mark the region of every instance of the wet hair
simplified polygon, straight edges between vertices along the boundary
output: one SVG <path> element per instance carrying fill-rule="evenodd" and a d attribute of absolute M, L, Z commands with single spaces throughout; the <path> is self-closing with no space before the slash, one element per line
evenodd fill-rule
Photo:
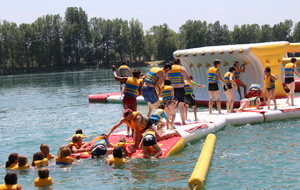
<path fill-rule="evenodd" d="M 292 59 L 291 57 L 291 62 L 294 63 L 298 60 L 294 57 Z"/>
<path fill-rule="evenodd" d="M 271 72 L 271 71 L 270 67 L 266 67 L 265 70 L 267 72 Z"/>
<path fill-rule="evenodd" d="M 181 63 L 180 59 L 176 58 L 178 59 L 174 59 L 173 63 L 176 64 L 180 64 Z"/>
<path fill-rule="evenodd" d="M 121 147 L 118 147 L 114 148 L 113 152 L 113 156 L 119 158 L 123 158 L 123 153 Z"/>
<path fill-rule="evenodd" d="M 81 136 L 80 135 L 76 135 L 72 137 L 72 142 L 75 143 L 76 143 L 79 138 L 81 139 Z"/>
<path fill-rule="evenodd" d="M 162 104 L 161 103 L 158 107 L 158 108 L 163 109 L 165 109 L 165 106 Z"/>
<path fill-rule="evenodd" d="M 59 150 L 58 151 L 57 156 L 61 158 L 64 157 L 72 155 L 71 154 L 71 149 L 67 146 L 61 146 Z"/>
<path fill-rule="evenodd" d="M 124 61 L 120 64 L 125 65 L 126 65 L 126 61 L 125 63 Z"/>
<path fill-rule="evenodd" d="M 192 74 L 191 76 L 190 74 L 189 77 L 192 81 L 193 77 Z"/>
<path fill-rule="evenodd" d="M 232 66 L 230 67 L 229 68 L 229 72 L 235 71 L 236 69 L 236 67 Z"/>
<path fill-rule="evenodd" d="M 171 85 L 171 81 L 168 79 L 167 78 L 164 82 L 164 85 Z"/>
<path fill-rule="evenodd" d="M 40 149 L 42 152 L 42 149 L 47 147 L 49 150 L 49 146 L 45 143 L 44 143 L 40 145 Z"/>
<path fill-rule="evenodd" d="M 81 129 L 77 129 L 75 133 L 78 134 L 83 134 L 83 131 Z"/>
<path fill-rule="evenodd" d="M 238 61 L 234 61 L 234 64 L 232 65 L 236 66 L 238 64 L 236 63 L 240 63 Z"/>
<path fill-rule="evenodd" d="M 256 97 L 259 98 L 261 102 L 264 102 L 264 97 L 260 96 Z"/>
<path fill-rule="evenodd" d="M 219 59 L 214 59 L 213 63 L 215 67 L 217 64 L 221 64 L 221 63 Z"/>
<path fill-rule="evenodd" d="M 39 169 L 38 172 L 38 176 L 42 179 L 48 178 L 49 176 L 49 169 L 44 167 L 44 168 Z"/>
<path fill-rule="evenodd" d="M 126 144 L 126 139 L 124 137 L 120 137 L 118 141 L 119 142 L 125 142 Z"/>
<path fill-rule="evenodd" d="M 18 162 L 19 167 L 25 166 L 28 162 L 28 158 L 24 155 L 21 155 L 20 157 L 19 155 Z"/>
<path fill-rule="evenodd" d="M 5 175 L 4 182 L 5 180 L 5 184 L 10 185 L 17 184 L 18 177 L 16 173 L 14 172 L 9 172 Z"/>
<path fill-rule="evenodd" d="M 10 165 L 11 164 L 16 162 L 16 159 L 17 161 L 19 156 L 18 153 L 13 153 L 9 155 L 8 160 L 6 163 L 6 166 L 4 167 L 8 168 Z"/>
<path fill-rule="evenodd" d="M 170 68 L 169 69 L 170 71 L 172 68 L 172 64 L 168 63 L 166 63 L 163 68 L 164 69 Z"/>
<path fill-rule="evenodd" d="M 37 152 L 33 154 L 33 157 L 32 164 L 30 165 L 34 166 L 35 166 L 35 165 L 34 161 L 41 160 L 43 160 L 45 158 L 43 153 L 41 152 Z"/>
<path fill-rule="evenodd" d="M 134 69 L 132 72 L 133 77 L 138 78 L 140 78 L 140 75 L 141 73 L 139 69 Z"/>

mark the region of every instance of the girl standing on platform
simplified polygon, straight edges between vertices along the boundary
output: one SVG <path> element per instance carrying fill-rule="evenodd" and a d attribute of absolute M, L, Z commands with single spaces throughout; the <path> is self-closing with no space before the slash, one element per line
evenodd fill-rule
<path fill-rule="evenodd" d="M 274 109 L 277 109 L 277 105 L 275 97 L 275 82 L 278 78 L 278 76 L 271 73 L 271 71 L 270 67 L 266 67 L 264 71 L 264 81 L 265 85 L 264 87 L 265 91 L 264 93 L 266 96 L 268 103 L 268 109 L 270 109 L 270 101 L 273 100 L 274 104 Z"/>

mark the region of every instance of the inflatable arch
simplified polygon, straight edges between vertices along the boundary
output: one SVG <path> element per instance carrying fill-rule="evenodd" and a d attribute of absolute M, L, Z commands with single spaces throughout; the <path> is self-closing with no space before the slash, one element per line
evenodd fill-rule
<path fill-rule="evenodd" d="M 280 42 L 273 42 L 261 43 L 245 44 L 203 47 L 183 50 L 178 50 L 173 53 L 173 58 L 179 58 L 183 66 L 187 69 L 188 73 L 194 77 L 194 81 L 199 84 L 203 84 L 208 85 L 206 72 L 208 68 L 213 66 L 213 60 L 218 58 L 221 62 L 220 72 L 222 77 L 228 70 L 230 66 L 233 66 L 234 61 L 239 61 L 241 64 L 246 63 L 246 72 L 241 74 L 241 80 L 247 85 L 247 89 L 253 83 L 264 85 L 264 68 L 268 66 L 271 68 L 273 74 L 278 75 L 279 78 L 276 82 L 276 97 L 287 96 L 282 86 L 282 77 L 283 67 L 282 60 L 285 54 L 291 47 L 290 43 L 285 41 Z M 195 88 L 196 100 L 209 100 L 207 88 Z M 227 101 L 224 91 L 220 90 L 221 94 L 221 101 Z M 239 101 L 239 96 L 237 92 L 235 92 L 235 100 Z M 218 85 L 220 89 L 222 85 Z"/>

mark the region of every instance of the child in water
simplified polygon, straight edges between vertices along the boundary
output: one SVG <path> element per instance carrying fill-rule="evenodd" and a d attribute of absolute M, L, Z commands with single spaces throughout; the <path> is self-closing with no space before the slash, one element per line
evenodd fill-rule
<path fill-rule="evenodd" d="M 109 142 L 106 134 L 102 134 L 94 140 L 94 144 L 90 149 L 90 150 L 92 154 L 92 158 L 98 158 L 102 156 L 107 155 L 112 153 L 114 149 L 114 145 Z"/>
<path fill-rule="evenodd" d="M 21 155 L 20 157 L 19 155 L 18 162 L 18 168 L 16 169 L 20 170 L 27 169 L 31 166 L 28 164 L 28 159 L 25 155 Z"/>
<path fill-rule="evenodd" d="M 124 137 L 120 137 L 118 143 L 114 144 L 115 149 L 114 147 L 115 150 L 117 147 L 121 148 L 123 155 L 123 157 L 126 157 L 127 154 L 126 149 L 126 139 Z"/>
<path fill-rule="evenodd" d="M 143 139 L 141 141 L 140 146 L 143 150 L 144 156 L 146 158 L 156 158 L 162 154 L 162 150 L 161 149 L 157 143 L 157 138 L 155 136 L 155 132 L 149 130 L 142 134 L 143 135 Z M 149 147 L 152 146 L 156 151 L 156 152 L 152 157 L 149 153 Z"/>
<path fill-rule="evenodd" d="M 43 156 L 49 160 L 54 158 L 54 154 L 53 156 L 50 152 L 50 149 L 48 145 L 44 143 L 40 145 L 40 151 L 45 155 Z"/>
<path fill-rule="evenodd" d="M 38 174 L 39 178 L 36 178 L 34 182 L 35 186 L 42 186 L 49 185 L 53 184 L 52 178 L 50 177 L 49 176 L 49 169 L 47 168 L 41 168 L 40 170 L 39 168 Z"/>
<path fill-rule="evenodd" d="M 0 185 L 0 189 L 3 190 L 11 190 L 9 189 L 21 190 L 22 188 L 22 186 L 18 184 L 18 177 L 16 173 L 14 172 L 8 172 L 5 177 L 4 179 L 5 183 Z"/>
<path fill-rule="evenodd" d="M 73 137 L 77 135 L 81 137 L 82 139 L 87 138 L 92 136 L 94 135 L 89 135 L 87 136 L 83 135 L 83 133 L 82 129 L 78 129 L 76 130 L 74 135 L 71 135 L 73 136 L 67 139 L 68 140 L 72 140 Z"/>
<path fill-rule="evenodd" d="M 113 152 L 113 156 L 106 160 L 106 163 L 110 165 L 115 164 L 125 164 L 125 161 L 121 147 L 117 147 L 115 148 L 114 148 Z"/>
<path fill-rule="evenodd" d="M 241 112 L 248 106 L 254 106 L 257 108 L 255 109 L 260 109 L 264 102 L 264 98 L 260 96 L 256 96 L 258 97 L 246 98 L 241 100 L 240 105 L 240 106 L 237 111 L 240 112 Z"/>
<path fill-rule="evenodd" d="M 32 164 L 32 166 L 41 167 L 48 166 L 48 159 L 43 156 L 45 155 L 41 152 L 35 152 L 37 153 L 33 154 L 33 158 L 31 166 Z"/>
<path fill-rule="evenodd" d="M 56 165 L 71 165 L 74 161 L 74 160 L 71 156 L 71 151 L 69 147 L 67 146 L 61 146 L 57 154 L 56 161 Z"/>
<path fill-rule="evenodd" d="M 19 156 L 18 153 L 13 153 L 9 155 L 8 160 L 6 163 L 5 167 L 8 169 L 14 169 L 18 168 L 18 160 Z"/>

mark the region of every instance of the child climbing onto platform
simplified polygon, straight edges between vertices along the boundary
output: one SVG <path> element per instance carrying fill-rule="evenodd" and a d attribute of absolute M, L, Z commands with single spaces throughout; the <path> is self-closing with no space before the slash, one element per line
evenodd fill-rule
<path fill-rule="evenodd" d="M 158 130 L 164 127 L 165 125 L 166 124 L 161 121 L 164 117 L 165 118 L 167 127 L 168 130 L 170 126 L 175 129 L 175 128 L 171 122 L 168 118 L 164 110 L 165 110 L 165 106 L 163 105 L 159 105 L 158 109 L 157 109 L 153 112 L 154 113 L 150 115 L 150 119 L 152 120 L 153 124 L 157 126 L 157 130 Z"/>
<path fill-rule="evenodd" d="M 125 161 L 123 153 L 121 147 L 117 147 L 115 148 L 114 148 L 113 152 L 113 156 L 106 160 L 106 163 L 110 165 L 115 164 L 122 165 L 120 164 L 125 164 L 126 161 Z"/>
<path fill-rule="evenodd" d="M 240 105 L 240 106 L 237 110 L 238 112 L 242 112 L 247 106 L 254 106 L 257 108 L 255 109 L 260 109 L 264 103 L 264 98 L 261 96 L 257 96 L 259 97 L 246 98 L 241 100 Z"/>
<path fill-rule="evenodd" d="M 162 154 L 162 150 L 161 149 L 157 143 L 157 138 L 155 136 L 155 132 L 149 130 L 142 134 L 143 137 L 140 143 L 139 147 L 141 147 L 143 151 L 145 159 L 146 158 L 150 158 L 154 159 L 158 157 Z M 152 146 L 156 151 L 156 152 L 152 157 L 149 152 L 149 147 Z"/>
<path fill-rule="evenodd" d="M 172 86 L 171 85 L 171 81 L 168 79 L 167 78 L 164 82 L 164 86 L 161 87 L 161 93 L 158 95 L 163 98 L 163 103 L 162 103 L 165 107 L 165 113 L 166 113 L 168 118 L 170 121 L 170 122 L 166 124 L 169 125 L 169 124 L 173 126 L 175 120 L 176 114 L 175 107 L 177 103 L 177 101 L 175 97 L 174 96 L 174 90 Z"/>

